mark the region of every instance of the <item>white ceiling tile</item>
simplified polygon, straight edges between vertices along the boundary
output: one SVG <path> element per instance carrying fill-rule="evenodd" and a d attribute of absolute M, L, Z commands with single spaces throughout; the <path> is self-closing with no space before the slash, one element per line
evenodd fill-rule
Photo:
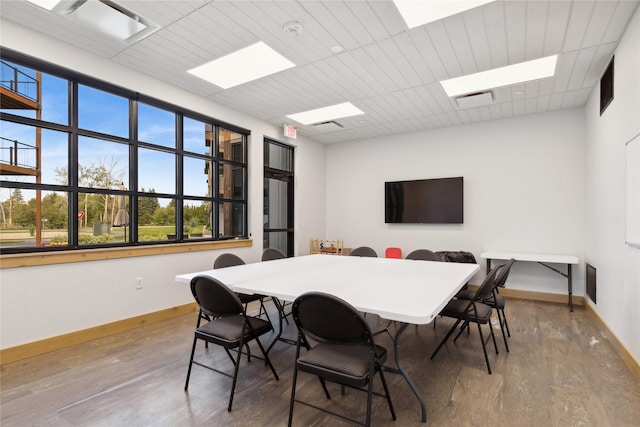
<path fill-rule="evenodd" d="M 552 1 L 548 3 L 548 12 L 544 37 L 544 49 L 543 56 L 548 56 L 561 53 L 564 45 L 566 32 L 572 5 L 572 1 Z"/>
<path fill-rule="evenodd" d="M 526 2 L 518 1 L 505 2 L 505 10 L 506 32 L 508 35 L 507 40 L 508 56 L 509 64 L 514 64 L 526 61 L 526 25 L 522 25 L 526 22 Z"/>
<path fill-rule="evenodd" d="M 367 2 L 383 24 L 390 35 L 394 35 L 407 30 L 406 24 L 394 4 L 390 1 L 369 1 Z"/>
<path fill-rule="evenodd" d="M 298 3 L 312 16 L 321 24 L 323 28 L 335 38 L 336 42 L 348 50 L 356 49 L 361 46 L 355 38 L 351 34 L 330 11 L 331 2 L 315 1 L 303 1 Z"/>
<path fill-rule="evenodd" d="M 572 7 L 566 32 L 565 42 L 563 48 L 563 52 L 567 52 L 579 49 L 583 46 L 583 42 L 589 26 L 596 1 L 588 0 L 572 1 Z"/>
<path fill-rule="evenodd" d="M 478 111 L 480 115 L 482 121 L 488 121 L 493 119 L 493 117 L 490 108 L 487 106 L 481 106 L 483 107 L 478 107 Z"/>
<path fill-rule="evenodd" d="M 500 104 L 502 116 L 504 118 L 508 118 L 513 117 L 514 114 L 513 109 L 513 104 L 511 103 L 504 103 Z"/>
<path fill-rule="evenodd" d="M 576 90 L 583 87 L 588 71 L 598 49 L 597 47 L 581 49 L 578 53 L 567 87 L 568 90 Z"/>
<path fill-rule="evenodd" d="M 562 102 L 562 104 L 561 108 L 573 108 L 576 102 L 579 90 L 575 90 L 573 91 L 568 91 L 564 92 Z"/>
<path fill-rule="evenodd" d="M 393 91 L 410 86 L 409 82 L 400 71 L 395 61 L 391 58 L 387 56 L 381 42 L 381 43 L 372 44 L 364 47 L 363 49 L 369 57 L 369 63 L 372 70 L 376 73 L 378 81 L 382 84 L 386 91 Z"/>
<path fill-rule="evenodd" d="M 487 41 L 489 46 L 492 65 L 492 69 L 510 64 L 509 59 L 507 43 L 508 37 L 505 19 L 504 2 L 496 2 L 488 4 L 486 8 L 482 8 Z"/>
<path fill-rule="evenodd" d="M 589 66 L 584 80 L 583 87 L 588 88 L 597 87 L 601 78 L 603 73 L 613 57 L 616 46 L 616 43 L 609 43 L 598 46 L 592 62 Z"/>
<path fill-rule="evenodd" d="M 160 25 L 160 29 L 143 40 L 128 43 L 113 39 L 22 1 L 2 1 L 1 22 L 11 21 L 28 30 L 39 32 L 97 56 L 166 82 L 278 126 L 288 121 L 285 115 L 349 100 L 367 113 L 361 117 L 344 119 L 345 129 L 326 133 L 307 127 L 300 127 L 299 133 L 322 143 L 331 143 L 469 123 L 566 108 L 582 107 L 597 87 L 600 77 L 640 1 L 574 0 L 496 1 L 445 19 L 409 30 L 391 1 L 365 0 L 247 0 L 243 1 L 221 0 L 117 0 L 126 8 Z M 487 107 L 462 110 L 443 91 L 440 80 L 552 54 L 560 54 L 555 78 L 494 89 L 495 102 Z M 247 46 L 260 39 L 298 65 L 293 68 L 225 91 L 187 73 L 187 69 Z M 305 29 L 299 37 L 285 33 L 282 25 L 292 20 L 300 22 Z M 339 43 L 346 51 L 334 55 L 330 49 Z M 144 94 L 177 103 L 164 94 Z M 134 80 L 118 83 L 132 90 Z"/>
<path fill-rule="evenodd" d="M 392 38 L 398 51 L 403 54 L 407 67 L 410 67 L 415 74 L 418 80 L 417 81 L 410 77 L 407 77 L 411 84 L 416 86 L 433 82 L 435 78 L 428 64 L 424 59 L 420 52 L 421 48 L 415 45 L 414 41 L 411 37 L 408 32 L 404 32 L 397 35 Z"/>
<path fill-rule="evenodd" d="M 378 44 L 388 59 L 388 63 L 393 65 L 393 75 L 398 77 L 392 77 L 399 79 L 401 75 L 403 80 L 402 83 L 396 80 L 396 82 L 400 88 L 413 87 L 423 84 L 423 79 L 418 75 L 409 61 L 398 47 L 396 39 L 388 39 L 378 43 Z M 421 62 L 419 59 L 415 62 Z"/>
<path fill-rule="evenodd" d="M 368 30 L 368 25 L 362 23 L 354 12 L 346 3 L 347 2 L 332 0 L 329 8 L 330 12 L 340 24 L 356 41 L 358 46 L 364 46 L 373 42 L 376 41 L 371 35 Z"/>
<path fill-rule="evenodd" d="M 551 95 L 549 103 L 549 108 L 551 111 L 561 109 L 563 100 L 564 92 L 559 92 L 561 93 L 555 93 Z"/>
<path fill-rule="evenodd" d="M 554 80 L 554 93 L 566 91 L 570 80 L 573 69 L 578 53 L 577 51 L 573 51 L 566 53 L 559 57 L 556 67 L 556 72 Z"/>
<path fill-rule="evenodd" d="M 619 2 L 615 1 L 604 2 L 606 1 L 600 1 L 595 4 L 593 13 L 589 25 L 589 29 L 585 34 L 582 47 L 589 47 L 601 44 L 616 10 Z"/>
<path fill-rule="evenodd" d="M 524 84 L 524 94 L 526 99 L 532 98 L 536 98 L 539 94 L 540 81 L 532 81 Z"/>
<path fill-rule="evenodd" d="M 482 118 L 478 109 L 479 108 L 469 108 L 471 109 L 466 109 L 466 110 L 471 121 L 473 123 L 482 121 Z"/>
<path fill-rule="evenodd" d="M 462 73 L 463 75 L 467 74 L 471 74 L 479 71 L 475 59 L 472 47 L 469 41 L 470 37 L 461 15 L 456 15 L 444 20 L 443 21 L 444 27 L 450 41 Z"/>
<path fill-rule="evenodd" d="M 525 101 L 523 100 L 517 100 L 512 103 L 514 116 L 520 116 L 525 114 Z"/>
<path fill-rule="evenodd" d="M 537 109 L 537 98 L 528 98 L 526 99 L 525 100 L 525 114 L 534 114 L 538 112 Z"/>
<path fill-rule="evenodd" d="M 360 1 L 348 1 L 346 3 L 353 13 L 375 41 L 380 41 L 389 38 L 391 34 L 388 31 L 381 20 L 379 19 L 374 10 L 368 2 Z"/>
<path fill-rule="evenodd" d="M 537 107 L 536 112 L 541 113 L 549 111 L 549 108 L 551 97 L 550 95 L 544 95 L 537 98 Z"/>
<path fill-rule="evenodd" d="M 419 27 L 409 31 L 409 34 L 420 53 L 425 64 L 427 64 L 435 80 L 443 80 L 449 78 L 448 72 L 441 59 L 424 27 Z"/>
<path fill-rule="evenodd" d="M 546 56 L 544 53 L 544 46 L 547 22 L 549 3 L 542 1 L 531 1 L 526 3 L 526 33 L 525 37 L 526 45 L 526 60 L 531 60 L 540 58 Z"/>
<path fill-rule="evenodd" d="M 495 103 L 493 104 L 488 106 L 490 113 L 491 120 L 498 120 L 503 118 L 502 113 L 501 107 L 499 103 Z"/>
<path fill-rule="evenodd" d="M 493 68 L 490 49 L 485 27 L 483 13 L 484 8 L 475 8 L 462 15 L 469 43 L 476 68 L 473 72 L 476 72 Z"/>
<path fill-rule="evenodd" d="M 447 74 L 447 78 L 457 77 L 464 74 L 459 63 L 450 39 L 442 21 L 437 21 L 432 24 L 427 26 L 426 30 L 440 59 L 445 67 Z"/>
<path fill-rule="evenodd" d="M 579 90 L 574 103 L 573 107 L 581 107 L 585 105 L 591 95 L 593 91 L 589 88 L 585 88 L 587 89 L 581 89 Z"/>
<path fill-rule="evenodd" d="M 603 43 L 617 42 L 620 38 L 625 30 L 629 21 L 629 17 L 633 15 L 634 11 L 640 7 L 640 1 L 634 0 L 629 1 L 627 0 L 621 0 L 616 3 L 618 4 L 601 42 Z"/>

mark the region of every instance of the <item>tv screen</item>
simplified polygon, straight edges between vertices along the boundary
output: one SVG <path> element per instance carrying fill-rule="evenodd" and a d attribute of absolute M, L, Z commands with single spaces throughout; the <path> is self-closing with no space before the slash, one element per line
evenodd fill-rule
<path fill-rule="evenodd" d="M 463 177 L 385 182 L 385 223 L 463 223 Z"/>

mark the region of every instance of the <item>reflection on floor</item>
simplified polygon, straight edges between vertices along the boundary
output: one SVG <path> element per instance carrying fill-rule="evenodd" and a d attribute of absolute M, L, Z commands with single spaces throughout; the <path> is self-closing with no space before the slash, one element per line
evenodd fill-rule
<path fill-rule="evenodd" d="M 606 334 L 592 314 L 580 306 L 571 314 L 564 305 L 509 299 L 507 305 L 511 334 L 509 341 L 510 352 L 506 354 L 499 331 L 497 335 L 500 354 L 496 355 L 490 344 L 489 353 L 493 374 L 487 374 L 476 328 L 461 335 L 456 344 L 449 341 L 432 361 L 428 358 L 453 321 L 444 318 L 437 321 L 437 328 L 427 325 L 407 328 L 401 342 L 401 361 L 426 400 L 428 426 L 640 426 L 640 386 L 610 345 Z M 188 394 L 183 389 L 196 317 L 192 314 L 7 365 L 2 367 L 1 421 L 2 426 L 171 426 L 204 425 L 227 426 L 282 426 L 287 424 L 294 346 L 277 343 L 270 355 L 281 379 L 275 382 L 268 368 L 254 358 L 250 364 L 243 359 L 232 413 L 226 410 L 230 379 L 194 365 Z M 384 399 L 373 398 L 373 426 L 421 426 L 419 404 L 400 375 L 387 374 L 398 420 L 393 423 Z M 299 382 L 300 395 L 348 412 L 353 416 L 364 415 L 365 394 L 352 391 L 341 397 L 338 386 L 330 383 L 333 399 L 327 402 L 317 379 L 301 376 Z M 344 425 L 341 420 L 297 405 L 293 425 Z M 231 371 L 232 366 L 225 353 L 214 347 L 198 346 L 199 357 Z M 376 338 L 392 353 L 392 342 L 385 333 Z M 289 337 L 295 337 L 294 327 L 289 325 L 286 332 Z M 367 316 L 374 323 L 376 316 Z"/>

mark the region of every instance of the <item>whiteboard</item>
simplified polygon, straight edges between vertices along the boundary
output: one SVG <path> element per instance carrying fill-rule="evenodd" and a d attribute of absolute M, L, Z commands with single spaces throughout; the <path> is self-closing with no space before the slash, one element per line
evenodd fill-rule
<path fill-rule="evenodd" d="M 626 143 L 626 204 L 627 208 L 626 231 L 626 243 L 640 248 L 640 133 Z"/>

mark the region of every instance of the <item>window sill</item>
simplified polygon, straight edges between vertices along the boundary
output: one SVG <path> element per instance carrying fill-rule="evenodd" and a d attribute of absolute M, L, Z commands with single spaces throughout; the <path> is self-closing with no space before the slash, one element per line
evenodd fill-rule
<path fill-rule="evenodd" d="M 235 239 L 233 240 L 211 241 L 187 243 L 166 244 L 160 245 L 110 248 L 78 250 L 57 252 L 0 255 L 0 268 L 2 269 L 81 262 L 137 257 L 212 250 L 252 246 L 252 239 Z"/>

